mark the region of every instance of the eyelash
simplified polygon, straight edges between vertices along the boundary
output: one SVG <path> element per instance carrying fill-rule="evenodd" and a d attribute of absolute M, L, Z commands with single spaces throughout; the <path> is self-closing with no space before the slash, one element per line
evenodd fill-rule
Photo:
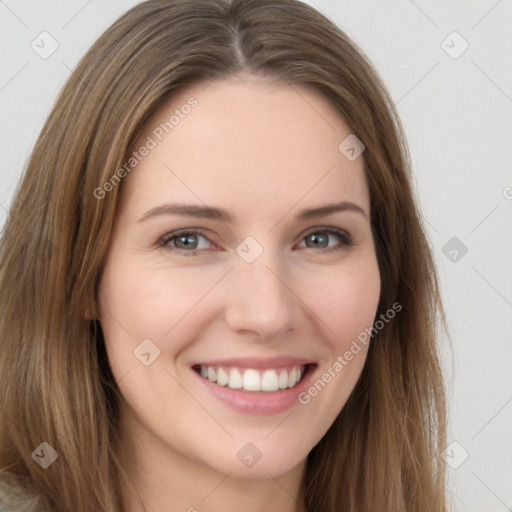
<path fill-rule="evenodd" d="M 205 231 L 199 228 L 189 228 L 189 229 L 172 232 L 165 235 L 157 242 L 158 246 L 184 256 L 197 256 L 197 253 L 203 251 L 196 249 L 189 251 L 172 247 L 168 243 L 175 239 L 187 235 L 200 235 L 202 236 L 212 243 L 206 235 Z M 351 236 L 346 232 L 336 228 L 328 227 L 310 229 L 306 234 L 303 235 L 302 241 L 312 234 L 325 233 L 338 236 L 342 243 L 343 244 L 321 249 L 320 252 L 327 253 L 337 252 L 345 249 L 349 249 L 355 245 L 355 243 Z M 312 249 L 312 247 L 307 247 L 308 249 Z"/>

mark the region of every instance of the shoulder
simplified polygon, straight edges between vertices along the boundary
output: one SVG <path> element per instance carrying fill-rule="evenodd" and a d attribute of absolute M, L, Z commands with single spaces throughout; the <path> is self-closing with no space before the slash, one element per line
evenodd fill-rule
<path fill-rule="evenodd" d="M 0 512 L 45 512 L 45 510 L 40 507 L 38 498 L 28 494 L 19 488 L 14 487 L 6 482 L 0 477 Z"/>

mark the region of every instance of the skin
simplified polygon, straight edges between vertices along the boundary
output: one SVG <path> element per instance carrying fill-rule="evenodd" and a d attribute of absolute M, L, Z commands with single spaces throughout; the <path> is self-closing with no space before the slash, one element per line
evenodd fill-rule
<path fill-rule="evenodd" d="M 370 221 L 370 199 L 364 171 L 364 155 L 351 162 L 337 148 L 352 131 L 324 97 L 304 87 L 270 82 L 250 74 L 189 87 L 163 104 L 149 121 L 134 148 L 140 148 L 155 129 L 193 96 L 199 104 L 123 179 L 119 209 L 99 288 L 100 317 L 110 364 L 124 399 L 121 409 L 122 458 L 148 510 L 217 511 L 302 511 L 296 500 L 306 457 L 335 420 L 358 380 L 368 349 L 361 350 L 311 402 L 277 414 L 261 415 L 235 412 L 210 394 L 190 367 L 193 362 L 236 357 L 272 357 L 284 355 L 308 358 L 316 362 L 315 381 L 348 349 L 357 335 L 374 322 L 380 291 L 380 279 Z M 212 219 L 161 215 L 138 221 L 150 209 L 171 202 L 216 206 L 230 211 L 236 219 L 232 224 Z M 343 201 L 351 201 L 362 208 L 367 215 L 349 210 L 298 222 L 293 217 L 302 209 Z M 207 238 L 197 235 L 198 250 L 191 257 L 176 239 L 163 247 L 157 243 L 164 235 L 183 228 L 203 228 Z M 321 246 L 306 243 L 311 232 L 325 236 L 324 227 L 333 227 L 348 232 L 356 244 L 348 248 L 334 233 Z M 147 337 L 160 349 L 160 356 L 147 367 L 134 356 L 133 350 Z M 264 249 L 261 255 L 249 265 L 234 250 L 249 235 Z M 249 441 L 263 454 L 251 469 L 240 462 L 236 453 Z M 135 512 L 132 488 L 122 490 Z M 326 246 L 340 246 L 340 251 L 325 252 Z"/>

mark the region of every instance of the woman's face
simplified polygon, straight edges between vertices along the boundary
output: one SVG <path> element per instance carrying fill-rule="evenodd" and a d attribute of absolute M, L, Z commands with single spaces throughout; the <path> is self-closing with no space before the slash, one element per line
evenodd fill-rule
<path fill-rule="evenodd" d="M 299 466 L 335 420 L 356 384 L 366 357 L 367 345 L 352 342 L 374 322 L 380 291 L 380 280 L 370 222 L 370 203 L 362 155 L 356 159 L 358 148 L 349 140 L 340 145 L 352 132 L 325 98 L 305 87 L 272 84 L 252 76 L 197 85 L 182 92 L 160 107 L 135 145 L 136 156 L 125 167 L 131 170 L 123 180 L 119 211 L 99 288 L 100 318 L 111 368 L 126 403 L 122 407 L 123 422 L 141 449 L 187 464 L 196 464 L 237 477 L 273 477 Z"/>

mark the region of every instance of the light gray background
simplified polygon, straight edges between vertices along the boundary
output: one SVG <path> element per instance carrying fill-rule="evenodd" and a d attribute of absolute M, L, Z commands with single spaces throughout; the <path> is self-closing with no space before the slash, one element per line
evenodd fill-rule
<path fill-rule="evenodd" d="M 417 191 L 440 273 L 453 347 L 445 340 L 441 340 L 450 399 L 450 445 L 446 453 L 455 510 L 484 512 L 512 510 L 512 267 L 512 152 L 512 0 L 449 1 L 397 0 L 386 2 L 351 0 L 312 0 L 308 1 L 332 19 L 360 45 L 378 69 L 391 92 L 405 126 L 414 164 Z M 0 105 L 1 109 L 0 226 L 4 222 L 17 182 L 37 136 L 59 90 L 84 51 L 123 12 L 138 2 L 134 0 L 103 1 L 97 0 L 0 0 Z M 47 30 L 60 46 L 45 60 L 31 48 L 31 43 L 42 45 L 40 33 Z M 464 39 L 470 47 L 458 57 L 464 47 Z M 455 236 L 455 245 L 446 245 Z M 463 39 L 451 34 L 456 30 Z M 468 249 L 463 255 L 461 243 Z"/>

